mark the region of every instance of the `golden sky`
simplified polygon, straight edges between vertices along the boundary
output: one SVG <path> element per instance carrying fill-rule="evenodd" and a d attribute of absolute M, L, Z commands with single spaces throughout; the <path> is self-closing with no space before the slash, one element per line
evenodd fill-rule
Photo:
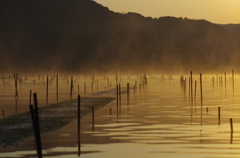
<path fill-rule="evenodd" d="M 233 23 L 240 23 L 240 0 L 93 0 L 107 7 L 111 10 L 116 12 L 125 13 L 130 12 L 134 12 L 142 14 L 143 16 L 147 16 L 155 18 L 156 17 L 168 16 L 181 17 L 186 17 L 190 19 L 205 19 L 210 22 L 222 24 Z"/>

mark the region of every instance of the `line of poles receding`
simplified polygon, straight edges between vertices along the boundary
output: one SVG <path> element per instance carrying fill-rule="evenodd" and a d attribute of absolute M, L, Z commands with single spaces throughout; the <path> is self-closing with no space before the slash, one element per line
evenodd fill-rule
<path fill-rule="evenodd" d="M 37 150 L 38 157 L 42 157 L 41 144 L 41 139 L 40 128 L 38 112 L 37 95 L 36 93 L 33 94 L 34 100 L 34 107 L 32 104 L 32 90 L 30 90 L 29 98 L 29 108 L 31 113 L 34 130 L 33 129 L 34 133 L 36 142 Z M 189 100 L 191 104 L 191 106 L 193 106 L 193 102 L 196 101 L 198 81 L 193 79 L 193 74 L 191 70 L 190 72 L 189 83 Z M 78 130 L 78 156 L 80 156 L 81 150 L 80 139 L 81 129 L 80 120 L 81 116 L 80 103 L 81 101 L 79 87 L 79 83 L 78 86 Z M 118 108 L 121 107 L 122 97 L 121 84 L 119 84 L 119 76 L 116 75 L 116 93 L 117 113 L 118 116 Z M 203 86 L 202 73 L 200 73 L 199 76 L 200 101 L 201 109 L 201 124 L 202 126 L 203 100 Z M 18 80 L 18 74 L 14 74 L 15 96 L 17 99 L 18 95 L 18 90 L 17 86 Z M 181 87 L 183 87 L 184 93 L 186 93 L 186 85 L 187 79 L 182 76 L 181 77 L 180 79 Z M 73 86 L 74 88 L 73 76 L 71 76 L 70 85 L 70 99 L 72 99 L 73 95 Z M 143 88 L 147 86 L 147 79 L 145 75 L 142 79 L 141 84 L 139 84 L 139 91 L 142 85 L 142 89 Z M 46 83 L 46 103 L 48 106 L 48 96 L 49 92 L 48 91 L 49 79 L 47 76 Z M 94 111 L 94 107 L 92 107 L 92 130 L 94 131 L 95 118 Z M 131 84 L 127 83 L 127 100 L 129 106 L 130 94 L 130 85 Z M 212 80 L 212 84 L 213 86 L 218 85 L 218 82 L 222 80 L 222 76 L 220 79 L 217 75 L 217 82 L 215 82 L 215 78 L 213 76 Z M 221 107 L 218 107 L 218 124 L 220 127 L 221 121 Z M 57 103 L 58 101 L 58 75 L 56 75 L 56 93 Z M 233 125 L 232 118 L 230 118 L 230 128 L 232 134 L 233 132 Z M 232 70 L 232 80 L 233 92 L 234 90 L 234 70 Z M 108 77 L 107 82 L 107 87 L 106 85 L 105 90 L 106 90 L 106 87 L 110 88 L 111 88 L 111 84 Z M 87 87 L 85 82 L 84 84 L 84 94 L 86 98 Z M 93 88 L 94 79 L 93 78 L 91 85 L 92 92 L 94 91 Z M 134 91 L 137 87 L 137 81 L 135 81 L 135 83 L 133 87 Z M 225 90 L 226 88 L 226 72 L 224 72 L 225 84 Z M 110 107 L 110 115 L 112 115 L 112 110 Z M 5 112 L 3 109 L 2 112 L 3 117 Z M 97 93 L 98 91 L 98 84 L 97 86 Z M 206 109 L 208 113 L 208 106 Z M 193 87 L 194 84 L 194 89 Z"/>

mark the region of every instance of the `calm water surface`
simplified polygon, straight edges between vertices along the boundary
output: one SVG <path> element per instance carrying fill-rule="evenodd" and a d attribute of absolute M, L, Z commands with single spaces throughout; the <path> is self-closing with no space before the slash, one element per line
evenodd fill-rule
<path fill-rule="evenodd" d="M 222 83 L 215 80 L 213 87 L 212 76 L 204 76 L 203 83 L 203 105 L 201 109 L 200 97 L 199 78 L 197 74 L 193 79 L 198 81 L 196 98 L 189 98 L 189 89 L 188 84 L 185 93 L 180 84 L 179 76 L 174 76 L 172 80 L 159 77 L 148 77 L 148 87 L 143 89 L 131 90 L 130 99 L 128 103 L 126 95 L 122 95 L 121 104 L 117 110 L 116 101 L 114 101 L 95 113 L 95 123 L 93 129 L 92 122 L 92 116 L 88 115 L 81 120 L 81 157 L 92 158 L 100 157 L 104 158 L 121 157 L 144 157 L 155 157 L 179 158 L 184 157 L 195 158 L 240 157 L 240 104 L 239 77 L 235 75 L 234 88 L 231 76 L 228 76 L 226 82 L 226 89 L 224 81 Z M 73 123 L 57 131 L 42 136 L 42 144 L 44 157 L 61 157 L 65 158 L 78 157 L 77 124 L 75 120 Z M 33 138 L 17 146 L 5 149 L 0 149 L 0 157 L 36 157 Z M 69 99 L 69 86 L 65 81 L 67 80 L 62 80 L 63 90 L 61 99 Z M 122 79 L 121 82 L 122 87 L 126 87 L 126 83 L 134 84 L 136 79 L 139 84 L 139 78 L 130 79 Z M 99 91 L 105 89 L 106 83 L 106 79 L 99 80 Z M 2 102 L 8 103 L 7 95 L 2 93 L 8 86 L 2 87 L 1 94 L 5 96 L 1 98 Z M 49 102 L 56 102 L 55 91 L 54 85 L 52 85 L 52 96 Z M 42 98 L 41 104 L 45 104 L 45 90 L 43 87 L 40 93 Z M 233 117 L 233 123 L 234 133 L 231 134 L 229 119 Z M 75 81 L 81 85 L 85 82 L 91 82 L 79 78 Z M 221 116 L 220 123 L 218 120 L 218 107 L 221 107 Z M 21 101 L 28 100 L 28 90 L 26 90 L 26 96 Z M 20 108 L 21 103 L 18 108 L 23 112 L 25 108 Z M 114 79 L 111 79 L 112 84 L 115 87 Z M 1 102 L 1 108 L 7 108 Z M 75 94 L 77 93 L 76 84 L 75 86 Z M 82 97 L 84 92 L 80 90 Z M 14 107 L 12 113 L 16 112 Z M 28 86 L 32 88 L 33 84 Z M 44 87 L 42 84 L 38 86 Z M 13 99 L 9 96 L 9 100 Z M 14 86 L 12 92 L 14 93 Z"/>

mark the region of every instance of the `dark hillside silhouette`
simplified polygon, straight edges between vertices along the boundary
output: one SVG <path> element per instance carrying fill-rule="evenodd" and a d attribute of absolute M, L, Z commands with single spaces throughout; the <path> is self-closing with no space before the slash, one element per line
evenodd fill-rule
<path fill-rule="evenodd" d="M 128 13 L 124 14 L 112 12 L 108 8 L 89 0 L 73 0 L 69 1 L 63 0 L 54 1 L 44 0 L 39 1 L 21 0 L 1 0 L 0 5 L 0 72 L 18 71 L 19 72 L 43 72 L 47 71 L 76 73 L 97 71 L 100 72 L 130 72 L 163 71 L 172 72 L 193 70 L 204 71 L 208 71 L 217 70 L 222 71 L 228 67 L 237 69 L 240 57 L 240 37 L 230 32 L 221 25 L 214 24 L 205 20 L 192 20 L 185 18 L 165 17 L 155 18 L 145 17 L 137 13 Z"/>
<path fill-rule="evenodd" d="M 220 25 L 222 26 L 227 30 L 232 33 L 235 34 L 239 35 L 240 37 L 240 24 L 223 24 L 225 25 Z"/>

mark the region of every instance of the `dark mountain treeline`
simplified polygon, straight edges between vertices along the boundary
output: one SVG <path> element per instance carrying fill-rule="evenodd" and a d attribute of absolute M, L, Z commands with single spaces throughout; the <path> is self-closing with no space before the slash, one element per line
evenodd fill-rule
<path fill-rule="evenodd" d="M 6 72 L 10 71 L 21 72 L 48 72 L 52 71 L 56 72 L 83 73 L 96 71 L 99 72 L 144 72 L 148 71 L 167 72 L 174 72 L 194 70 L 195 71 L 224 71 L 229 68 L 239 69 L 240 53 L 240 38 L 239 34 L 230 32 L 221 25 L 214 24 L 204 20 L 191 20 L 186 18 L 162 17 L 155 19 L 135 13 L 122 14 L 113 12 L 99 4 L 90 0 L 73 0 L 69 1 L 63 0 L 52 1 L 46 0 L 37 1 L 25 0 L 2 0 L 0 3 L 0 72 Z"/>

